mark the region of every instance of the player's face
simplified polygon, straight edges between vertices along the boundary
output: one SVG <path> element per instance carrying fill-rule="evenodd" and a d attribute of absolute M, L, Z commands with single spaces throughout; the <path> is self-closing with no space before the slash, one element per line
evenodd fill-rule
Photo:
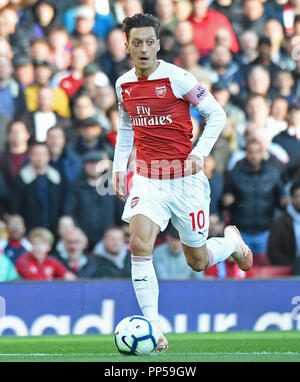
<path fill-rule="evenodd" d="M 156 36 L 155 31 L 153 27 L 142 27 L 140 28 L 135 28 L 131 29 L 128 43 L 126 44 L 128 53 L 130 54 L 131 58 L 136 69 L 137 75 L 140 77 L 144 76 L 148 76 L 156 69 L 157 65 L 157 53 L 160 48 L 160 43 Z"/>

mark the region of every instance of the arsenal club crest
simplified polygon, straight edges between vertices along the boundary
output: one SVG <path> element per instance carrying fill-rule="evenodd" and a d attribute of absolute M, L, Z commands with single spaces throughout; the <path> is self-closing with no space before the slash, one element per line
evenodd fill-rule
<path fill-rule="evenodd" d="M 131 201 L 131 208 L 134 208 L 137 204 L 139 201 L 139 197 L 134 197 Z"/>
<path fill-rule="evenodd" d="M 163 98 L 166 94 L 167 90 L 167 86 L 165 85 L 161 85 L 163 86 L 156 86 L 155 91 L 156 95 L 160 98 Z"/>

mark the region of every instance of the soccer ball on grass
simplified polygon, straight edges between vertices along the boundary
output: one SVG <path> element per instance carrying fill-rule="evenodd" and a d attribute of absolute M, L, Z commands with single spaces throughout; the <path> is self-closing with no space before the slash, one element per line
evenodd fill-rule
<path fill-rule="evenodd" d="M 114 338 L 116 346 L 119 352 L 123 354 L 132 355 L 144 355 L 149 354 L 155 349 L 157 345 L 158 337 L 156 327 L 152 325 L 150 321 L 143 316 L 136 315 L 125 318 L 119 322 L 115 329 L 114 334 Z"/>

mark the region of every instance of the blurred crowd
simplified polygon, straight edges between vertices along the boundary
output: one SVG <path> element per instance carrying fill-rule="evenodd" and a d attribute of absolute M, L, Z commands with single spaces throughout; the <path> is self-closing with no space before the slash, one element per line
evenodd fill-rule
<path fill-rule="evenodd" d="M 300 0 L 63 0 L 0 0 L 0 281 L 99 278 L 130 278 L 129 226 L 121 221 L 123 204 L 112 192 L 99 193 L 99 188 L 109 188 L 113 155 L 118 127 L 118 106 L 114 87 L 116 79 L 133 66 L 127 54 L 121 25 L 123 18 L 141 12 L 154 14 L 160 19 L 161 27 L 159 58 L 190 71 L 202 86 L 211 92 L 226 111 L 227 123 L 211 153 L 205 160 L 204 169 L 211 186 L 210 236 L 222 236 L 226 224 L 235 224 L 254 253 L 254 267 L 280 268 L 285 275 L 300 275 Z M 201 273 L 192 272 L 186 264 L 177 230 L 170 225 L 166 232 L 159 235 L 154 252 L 154 264 L 159 279 L 243 278 L 247 276 L 229 260 Z M 191 108 L 193 127 L 193 144 L 197 143 L 206 122 L 195 109 Z M 129 165 L 127 177 L 129 186 L 134 169 Z"/>

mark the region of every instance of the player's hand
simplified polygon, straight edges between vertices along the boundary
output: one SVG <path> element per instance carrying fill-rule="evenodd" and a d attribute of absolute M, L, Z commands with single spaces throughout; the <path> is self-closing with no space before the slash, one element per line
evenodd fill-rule
<path fill-rule="evenodd" d="M 197 173 L 202 170 L 203 170 L 204 166 L 204 160 L 195 155 L 189 155 L 186 160 L 185 163 L 185 175 L 193 175 Z"/>
<path fill-rule="evenodd" d="M 125 174 L 122 172 L 114 172 L 112 175 L 112 185 L 116 194 L 119 198 L 121 201 L 125 202 L 126 198 L 125 193 L 125 189 L 124 178 Z"/>

